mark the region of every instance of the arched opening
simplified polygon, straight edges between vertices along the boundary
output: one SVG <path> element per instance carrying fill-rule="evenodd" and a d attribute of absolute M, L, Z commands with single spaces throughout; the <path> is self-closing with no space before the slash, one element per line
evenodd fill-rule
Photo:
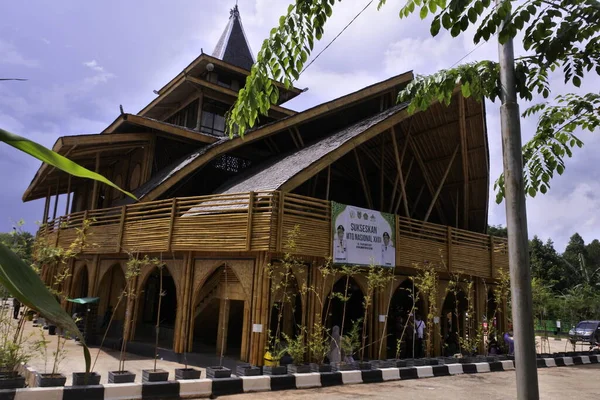
<path fill-rule="evenodd" d="M 71 298 L 79 298 L 88 297 L 89 285 L 89 280 L 88 269 L 85 264 L 79 271 L 75 277 L 73 281 L 71 293 Z"/>
<path fill-rule="evenodd" d="M 98 331 L 103 335 L 108 328 L 107 337 L 122 337 L 123 329 L 123 323 L 125 315 L 126 305 L 126 300 L 124 297 L 119 301 L 125 287 L 125 277 L 122 268 L 118 263 L 109 268 L 102 278 L 98 290 L 100 298 L 98 308 Z M 112 316 L 113 320 L 109 328 L 109 322 Z"/>
<path fill-rule="evenodd" d="M 239 357 L 241 353 L 241 347 L 245 314 L 244 309 L 246 297 L 238 277 L 230 266 L 222 265 L 215 270 L 206 280 L 197 293 L 193 310 L 192 352 L 207 353 L 220 355 L 222 349 L 224 355 Z"/>
<path fill-rule="evenodd" d="M 174 280 L 167 268 L 163 266 L 162 271 L 162 299 L 160 289 L 161 269 L 156 268 L 148 275 L 139 299 L 138 319 L 135 334 L 136 332 L 135 340 L 137 341 L 154 343 L 156 339 L 156 333 L 155 329 L 157 321 L 160 302 L 159 346 L 165 348 L 172 348 L 174 336 L 175 324 L 177 312 L 177 292 Z"/>
<path fill-rule="evenodd" d="M 340 296 L 333 296 L 329 310 L 329 313 L 326 317 L 326 326 L 330 329 L 337 325 L 345 332 L 349 332 L 355 322 L 364 317 L 364 306 L 363 308 L 364 295 L 360 287 L 353 278 L 342 277 L 334 284 L 332 293 L 336 293 Z M 347 298 L 344 315 L 344 302 L 340 299 L 346 294 L 346 282 L 347 284 Z M 328 302 L 326 302 L 324 312 L 327 312 Z M 342 326 L 343 319 L 343 328 Z"/>
<path fill-rule="evenodd" d="M 414 286 L 412 280 L 406 279 L 401 283 L 392 296 L 388 317 L 387 332 L 387 341 L 388 357 L 396 357 L 397 354 L 402 358 L 413 358 L 415 354 L 414 327 L 414 321 L 416 316 L 422 316 L 426 312 L 423 300 L 418 295 L 418 290 Z"/>
<path fill-rule="evenodd" d="M 456 294 L 453 292 L 449 292 L 446 297 L 442 307 L 441 320 L 440 326 L 442 337 L 444 341 L 443 353 L 449 357 L 462 351 L 461 347 L 460 338 L 465 338 L 465 328 L 467 320 L 467 316 L 468 302 L 465 293 L 460 289 Z"/>
<path fill-rule="evenodd" d="M 280 340 L 284 340 L 284 334 L 291 338 L 295 338 L 299 332 L 302 321 L 302 301 L 295 276 L 290 272 L 287 274 L 281 271 L 281 276 L 276 276 L 271 284 L 278 288 L 277 290 L 272 293 L 272 303 L 269 328 L 273 338 L 279 337 Z"/>

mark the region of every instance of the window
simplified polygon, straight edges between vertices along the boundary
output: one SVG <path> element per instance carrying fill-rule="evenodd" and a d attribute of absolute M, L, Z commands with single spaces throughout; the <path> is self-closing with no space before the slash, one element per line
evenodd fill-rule
<path fill-rule="evenodd" d="M 190 129 L 195 129 L 197 125 L 197 117 L 199 100 L 197 99 L 186 106 L 168 118 L 167 118 L 165 122 L 176 125 L 189 128 Z"/>
<path fill-rule="evenodd" d="M 205 98 L 203 102 L 201 124 L 201 131 L 203 132 L 220 136 L 224 136 L 225 130 L 225 115 L 229 108 L 229 106 L 223 103 L 210 99 Z"/>
<path fill-rule="evenodd" d="M 238 157 L 225 154 L 217 159 L 216 159 L 214 163 L 214 167 L 221 170 L 234 173 L 237 173 L 247 168 L 251 165 L 250 161 Z"/>

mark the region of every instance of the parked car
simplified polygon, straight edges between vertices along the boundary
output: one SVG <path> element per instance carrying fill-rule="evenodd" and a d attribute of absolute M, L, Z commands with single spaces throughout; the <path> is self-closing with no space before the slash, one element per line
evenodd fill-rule
<path fill-rule="evenodd" d="M 577 326 L 569 331 L 569 340 L 574 344 L 577 342 L 587 342 L 593 345 L 598 342 L 600 342 L 600 321 L 594 320 L 587 320 L 585 321 L 580 321 Z"/>

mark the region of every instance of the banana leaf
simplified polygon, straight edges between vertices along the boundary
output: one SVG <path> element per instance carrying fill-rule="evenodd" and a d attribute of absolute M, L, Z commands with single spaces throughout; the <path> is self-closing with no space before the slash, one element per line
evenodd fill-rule
<path fill-rule="evenodd" d="M 32 268 L 23 261 L 4 244 L 0 243 L 0 284 L 4 287 L 23 304 L 39 313 L 46 319 L 64 330 L 77 335 L 83 347 L 84 355 L 86 366 L 86 372 L 90 371 L 91 359 L 89 349 L 85 343 L 84 337 L 77 327 L 74 320 L 65 312 L 52 294 Z"/>
<path fill-rule="evenodd" d="M 51 150 L 50 150 L 39 144 L 23 137 L 10 133 L 0 128 L 0 141 L 4 142 L 9 145 L 38 159 L 43 162 L 74 176 L 95 180 L 110 186 L 118 190 L 137 201 L 137 198 L 132 194 L 122 189 L 103 176 L 87 169 L 66 158 Z"/>

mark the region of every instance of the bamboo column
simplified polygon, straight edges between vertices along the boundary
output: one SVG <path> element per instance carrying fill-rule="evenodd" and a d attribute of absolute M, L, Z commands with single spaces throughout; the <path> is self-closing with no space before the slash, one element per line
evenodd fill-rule
<path fill-rule="evenodd" d="M 56 217 L 58 204 L 59 198 L 60 180 L 61 179 L 57 179 L 57 183 L 56 190 L 54 205 L 53 214 L 53 221 Z"/>
<path fill-rule="evenodd" d="M 260 252 L 256 260 L 257 270 L 255 275 L 254 308 L 251 312 L 252 316 L 252 324 L 260 328 L 260 332 L 252 332 L 250 340 L 250 356 L 249 363 L 256 365 L 263 365 L 263 358 L 267 340 L 267 335 L 270 300 L 270 280 L 265 272 L 265 268 L 269 262 L 271 256 L 266 252 Z"/>
<path fill-rule="evenodd" d="M 222 298 L 220 299 L 219 314 L 218 327 L 216 349 L 216 353 L 218 357 L 222 353 L 226 353 L 227 347 L 227 338 L 229 319 L 230 304 L 230 300 Z"/>

